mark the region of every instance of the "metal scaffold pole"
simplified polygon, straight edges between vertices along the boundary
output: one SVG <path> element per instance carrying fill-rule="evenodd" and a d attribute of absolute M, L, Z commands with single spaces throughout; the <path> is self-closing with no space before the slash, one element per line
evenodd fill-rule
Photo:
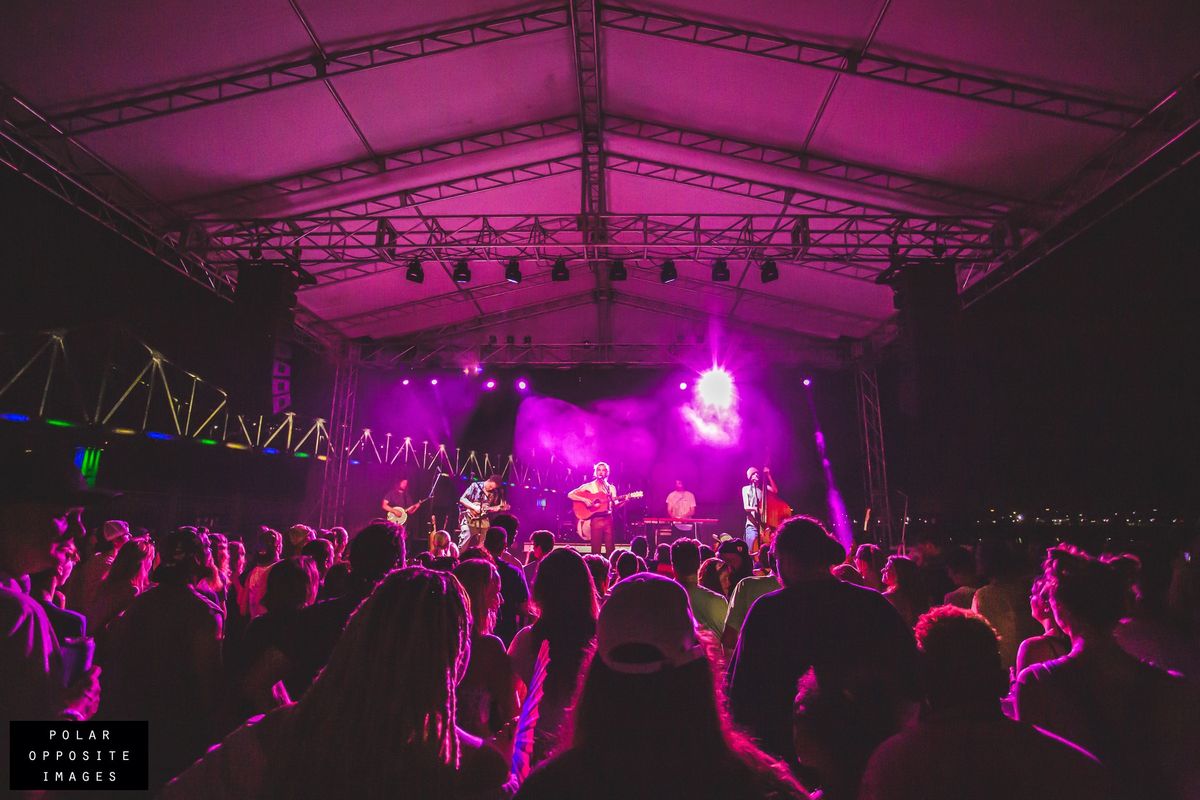
<path fill-rule="evenodd" d="M 324 528 L 343 524 L 350 459 L 349 451 L 354 440 L 353 423 L 355 414 L 359 364 L 357 344 L 346 342 L 336 356 L 334 388 L 328 431 L 329 445 L 322 487 L 320 514 L 320 526 Z"/>
<path fill-rule="evenodd" d="M 893 521 L 890 505 L 882 420 L 877 375 L 874 367 L 859 366 L 856 372 L 856 385 L 861 437 L 864 453 L 864 478 L 869 515 L 868 535 L 880 544 L 893 545 Z"/>

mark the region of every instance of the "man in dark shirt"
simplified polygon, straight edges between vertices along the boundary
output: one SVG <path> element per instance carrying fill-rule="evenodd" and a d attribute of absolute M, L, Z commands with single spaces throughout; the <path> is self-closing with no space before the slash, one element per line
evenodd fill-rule
<path fill-rule="evenodd" d="M 815 519 L 794 516 L 779 527 L 774 546 L 782 589 L 760 597 L 749 610 L 728 669 L 730 709 L 736 722 L 744 726 L 767 751 L 792 763 L 795 757 L 793 738 L 793 709 L 799 680 L 811 669 L 815 676 L 816 686 L 823 695 L 833 697 L 867 683 L 887 682 L 897 692 L 914 699 L 918 697 L 915 642 L 911 631 L 880 593 L 836 580 L 829 569 L 844 560 L 845 550 Z"/>
<path fill-rule="evenodd" d="M 502 601 L 497 617 L 494 633 L 508 646 L 517 632 L 525 623 L 528 608 L 529 592 L 523 572 L 500 558 L 507 544 L 507 532 L 504 528 L 493 526 L 485 534 L 484 547 L 491 554 L 500 577 Z"/>

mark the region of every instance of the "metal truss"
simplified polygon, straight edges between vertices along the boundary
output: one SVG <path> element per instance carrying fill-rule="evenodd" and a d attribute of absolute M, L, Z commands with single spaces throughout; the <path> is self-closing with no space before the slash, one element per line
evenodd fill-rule
<path fill-rule="evenodd" d="M 1008 246 L 1003 258 L 977 269 L 968 269 L 960 285 L 960 293 L 965 306 L 970 306 L 1053 253 L 1132 200 L 1200 155 L 1200 72 L 1196 72 L 1166 96 L 1136 124 L 1105 149 L 1083 165 L 1049 196 L 1059 211 L 1041 235 L 1026 243 L 1013 233 L 1005 237 Z"/>
<path fill-rule="evenodd" d="M 350 463 L 402 464 L 417 467 L 428 472 L 439 471 L 443 474 L 462 480 L 476 479 L 491 474 L 499 474 L 504 486 L 539 491 L 554 494 L 567 492 L 590 475 L 587 470 L 573 467 L 548 454 L 545 459 L 538 459 L 534 453 L 527 459 L 508 454 L 494 454 L 461 448 L 453 443 L 415 442 L 411 437 L 363 429 L 350 447 Z"/>
<path fill-rule="evenodd" d="M 182 227 L 172 232 L 164 232 L 160 221 L 151 221 L 126 208 L 131 202 L 145 205 L 154 202 L 103 161 L 50 124 L 37 112 L 18 98 L 9 94 L 4 100 L 3 123 L 0 127 L 0 162 L 169 267 L 220 296 L 232 299 L 233 283 L 230 276 L 215 269 L 204 259 L 180 246 L 188 234 Z M 45 143 L 41 148 L 16 131 L 18 127 L 34 133 L 46 133 L 38 140 Z"/>
<path fill-rule="evenodd" d="M 39 422 L 58 428 L 86 427 L 121 436 L 144 436 L 156 440 L 188 440 L 205 445 L 325 460 L 328 437 L 324 419 L 303 419 L 292 412 L 271 417 L 234 414 L 229 410 L 226 391 L 169 361 L 166 357 L 123 331 L 80 331 L 53 331 L 26 337 L 8 335 L 2 344 L 6 362 L 16 365 L 11 374 L 0 376 L 0 407 L 7 422 Z"/>
<path fill-rule="evenodd" d="M 857 403 L 860 420 L 860 431 L 864 455 L 864 471 L 865 491 L 870 517 L 869 535 L 877 542 L 891 546 L 893 542 L 893 519 L 891 514 L 881 408 L 876 370 L 872 367 L 860 365 L 856 372 Z"/>
<path fill-rule="evenodd" d="M 294 198 L 310 191 L 351 184 L 363 178 L 370 178 L 419 166 L 496 150 L 518 144 L 552 138 L 578 132 L 578 120 L 574 117 L 561 117 L 473 134 L 469 136 L 398 150 L 329 167 L 321 168 L 179 201 L 176 206 L 187 212 L 226 213 L 242 205 Z"/>
<path fill-rule="evenodd" d="M 853 48 L 844 48 L 765 33 L 616 6 L 604 5 L 601 22 L 604 27 L 781 61 L 993 105 L 1107 128 L 1124 129 L 1135 123 L 1146 111 L 1128 105 L 940 67 L 860 52 Z"/>
<path fill-rule="evenodd" d="M 568 12 L 564 6 L 555 6 L 422 34 L 414 35 L 295 60 L 281 62 L 257 69 L 69 111 L 53 119 L 59 127 L 70 134 L 88 133 L 294 86 L 449 52 L 566 28 L 568 24 Z"/>
<path fill-rule="evenodd" d="M 469 364 L 487 367 L 562 368 L 576 366 L 648 368 L 688 365 L 692 367 L 712 361 L 711 345 L 704 342 L 658 343 L 602 343 L 586 341 L 574 342 L 516 344 L 486 344 L 447 341 L 403 346 L 403 355 L 397 353 L 388 360 L 394 365 L 415 368 L 436 368 L 459 369 Z M 801 353 L 795 343 L 755 346 L 755 357 L 774 364 L 815 364 L 811 354 Z"/>
<path fill-rule="evenodd" d="M 1001 216 L 1015 207 L 1029 205 L 1028 201 L 1004 197 L 978 190 L 923 178 L 874 166 L 830 158 L 821 155 L 731 138 L 680 127 L 630 118 L 609 115 L 606 119 L 606 131 L 626 137 L 668 144 L 692 150 L 786 169 L 796 172 L 855 185 L 869 190 L 885 192 L 926 202 L 930 201 L 989 216 Z"/>
<path fill-rule="evenodd" d="M 991 232 L 963 226 L 957 218 L 811 214 L 602 214 L 605 242 L 589 244 L 577 214 L 533 215 L 441 215 L 374 217 L 301 217 L 284 220 L 262 220 L 229 226 L 229 233 L 211 235 L 214 264 L 225 254 L 234 254 L 228 265 L 266 249 L 298 254 L 306 265 L 330 267 L 313 271 L 322 285 L 397 269 L 406 258 L 496 260 L 502 258 L 550 259 L 562 257 L 574 262 L 587 261 L 590 247 L 598 254 L 592 259 L 717 258 L 758 261 L 769 258 L 870 279 L 899 254 L 906 258 L 953 258 L 962 263 L 985 262 L 995 255 Z"/>
<path fill-rule="evenodd" d="M 804 190 L 799 188 L 725 174 L 706 169 L 691 168 L 643 158 L 612 153 L 606 162 L 610 170 L 737 195 L 765 202 L 779 204 L 783 210 L 808 211 L 815 213 L 841 216 L 868 213 L 883 213 L 902 214 L 907 213 L 884 202 L 863 202 Z M 953 215 L 964 226 L 969 225 L 960 215 Z M 987 227 L 995 223 L 994 219 L 985 221 Z M 981 216 L 976 219 L 987 219 Z"/>
<path fill-rule="evenodd" d="M 359 353 L 357 345 L 351 342 L 345 342 L 337 355 L 329 427 L 329 447 L 322 484 L 320 507 L 320 526 L 325 527 L 338 524 L 343 520 L 347 493 L 350 455 L 355 436 L 354 420 L 356 409 L 358 385 Z"/>

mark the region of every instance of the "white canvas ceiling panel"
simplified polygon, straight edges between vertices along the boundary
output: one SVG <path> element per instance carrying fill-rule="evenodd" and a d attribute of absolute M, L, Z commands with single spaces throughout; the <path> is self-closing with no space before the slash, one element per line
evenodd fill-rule
<path fill-rule="evenodd" d="M 570 39 L 562 29 L 494 43 L 337 77 L 333 82 L 373 148 L 380 152 L 571 114 L 576 111 L 576 90 L 572 68 Z"/>
<path fill-rule="evenodd" d="M 1151 107 L 1196 67 L 1197 43 L 1200 39 L 1200 3 L 1169 0 L 1092 0 L 1080 3 L 1061 3 L 1032 0 L 964 4 L 959 0 L 925 0 L 892 3 L 872 47 L 873 52 L 1019 80 L 1042 86 Z"/>
<path fill-rule="evenodd" d="M 445 30 L 464 24 L 499 18 L 546 7 L 546 3 L 532 2 L 518 3 L 481 0 L 440 0 L 436 2 L 418 2 L 414 0 L 357 0 L 351 4 L 340 0 L 298 0 L 298 4 L 319 39 L 326 48 L 345 48 L 379 40 L 400 38 L 417 33 Z"/>
<path fill-rule="evenodd" d="M 17 92 L 49 112 L 210 77 L 276 61 L 304 57 L 311 51 L 311 42 L 286 0 L 261 0 L 249 4 L 240 0 L 124 0 L 118 3 L 73 1 L 5 0 L 0 28 L 0 74 Z"/>
<path fill-rule="evenodd" d="M 763 143 L 794 146 L 801 144 L 822 100 L 830 79 L 829 73 L 799 68 L 794 65 L 749 57 L 683 42 L 669 41 L 624 31 L 606 30 L 604 40 L 607 57 L 605 104 L 613 113 L 641 119 L 666 120 L 704 131 L 716 124 Z"/>
<path fill-rule="evenodd" d="M 96 132 L 80 137 L 88 146 L 116 165 L 159 199 L 168 201 L 210 193 L 328 164 L 338 163 L 363 156 L 363 149 L 326 88 L 317 82 L 232 101 Z"/>
<path fill-rule="evenodd" d="M 1116 131 L 985 104 L 961 98 L 942 96 L 914 88 L 891 86 L 859 78 L 843 78 L 834 94 L 812 144 L 815 152 L 836 153 L 849 160 L 888 165 L 893 169 L 1028 200 L 1035 199 L 1069 175 L 1076 167 L 1116 137 Z"/>

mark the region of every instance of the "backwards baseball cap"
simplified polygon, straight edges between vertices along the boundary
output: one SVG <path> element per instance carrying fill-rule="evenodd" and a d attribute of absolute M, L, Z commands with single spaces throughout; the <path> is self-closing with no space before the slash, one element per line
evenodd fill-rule
<path fill-rule="evenodd" d="M 681 667 L 704 656 L 704 649 L 697 635 L 695 622 L 686 592 L 678 583 L 663 576 L 649 573 L 638 573 L 617 583 L 602 607 L 597 624 L 597 653 L 607 667 L 616 672 L 628 674 L 649 674 L 671 667 Z"/>
<path fill-rule="evenodd" d="M 120 493 L 90 487 L 74 463 L 69 452 L 52 449 L 46 450 L 20 451 L 9 456 L 2 456 L 7 476 L 0 484 L 0 502 L 38 502 L 72 507 L 94 505 L 110 499 Z"/>
<path fill-rule="evenodd" d="M 114 519 L 106 521 L 102 527 L 102 534 L 104 539 L 111 542 L 121 538 L 130 534 L 128 522 Z"/>

